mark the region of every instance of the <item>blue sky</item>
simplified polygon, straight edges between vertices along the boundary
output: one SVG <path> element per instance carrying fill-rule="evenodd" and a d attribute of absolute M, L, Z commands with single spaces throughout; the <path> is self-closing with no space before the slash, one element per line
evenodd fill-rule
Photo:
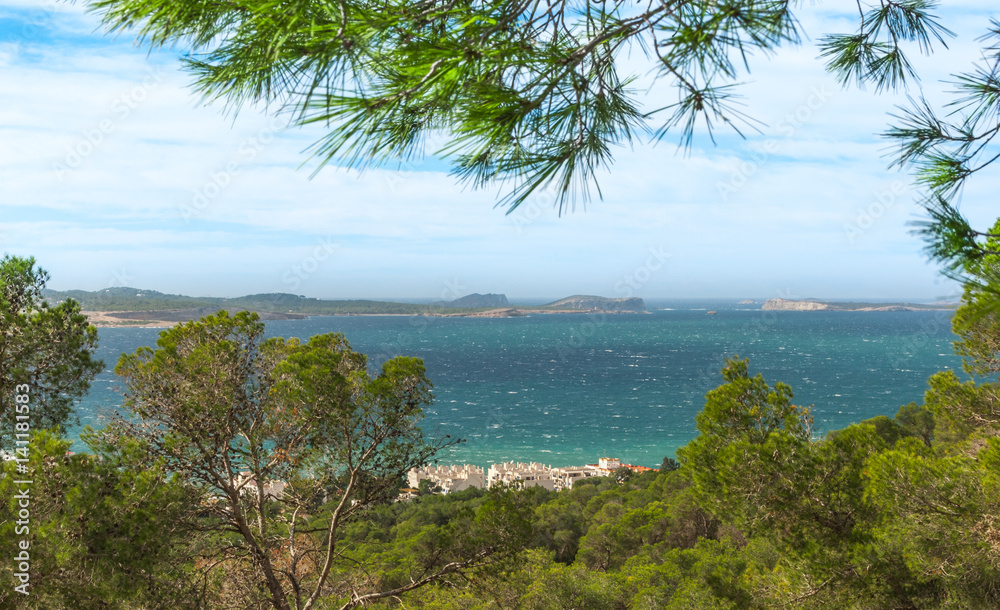
<path fill-rule="evenodd" d="M 432 158 L 402 167 L 356 172 L 329 166 L 314 177 L 304 151 L 321 133 L 314 130 L 288 130 L 279 118 L 249 109 L 234 117 L 217 104 L 205 105 L 189 88 L 174 51 L 151 52 L 136 47 L 128 34 L 107 37 L 79 4 L 0 0 L 0 252 L 34 256 L 51 274 L 50 288 L 91 290 L 124 285 L 192 295 L 234 296 L 261 292 L 290 292 L 323 298 L 452 298 L 468 292 L 502 292 L 511 297 L 556 297 L 577 293 L 654 298 L 695 297 L 930 299 L 955 295 L 955 289 L 927 262 L 908 224 L 919 217 L 907 175 L 887 169 L 886 143 L 877 137 L 904 96 L 843 89 L 824 70 L 814 43 L 825 33 L 854 29 L 855 3 L 800 3 L 797 10 L 808 40 L 768 58 L 754 57 L 744 93 L 748 112 L 767 125 L 747 139 L 698 137 L 688 154 L 678 152 L 672 139 L 617 151 L 615 164 L 599 178 L 604 197 L 561 217 L 543 194 L 509 216 L 494 206 L 499 192 L 465 190 L 447 175 L 447 166 Z M 986 31 L 994 1 L 948 1 L 942 21 L 958 35 L 944 51 L 915 60 L 927 98 L 941 101 L 947 74 L 968 69 L 981 51 L 976 39 Z M 964 194 L 962 210 L 983 227 L 1000 213 L 993 200 L 1000 184 L 996 176 L 977 176 Z M 650 89 L 649 109 L 672 94 L 662 87 Z M 649 68 L 637 57 L 627 59 L 643 77 Z"/>

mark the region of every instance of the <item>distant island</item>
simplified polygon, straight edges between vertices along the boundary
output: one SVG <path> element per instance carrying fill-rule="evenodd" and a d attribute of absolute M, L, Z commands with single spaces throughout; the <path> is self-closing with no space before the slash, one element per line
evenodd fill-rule
<path fill-rule="evenodd" d="M 951 303 L 936 303 L 926 304 L 902 303 L 835 302 L 809 299 L 803 300 L 795 300 L 776 298 L 766 300 L 762 306 L 762 310 L 797 311 L 928 311 L 940 310 L 945 311 L 957 309 L 957 304 Z"/>
<path fill-rule="evenodd" d="M 457 308 L 505 308 L 511 306 L 504 294 L 484 294 L 474 293 L 452 301 L 439 301 L 431 303 L 430 306 Z"/>
<path fill-rule="evenodd" d="M 233 313 L 240 311 L 254 311 L 264 320 L 286 320 L 325 315 L 418 315 L 452 317 L 520 317 L 531 314 L 572 313 L 646 313 L 645 302 L 639 298 L 609 298 L 597 296 L 575 295 L 540 306 L 512 306 L 503 294 L 471 294 L 455 300 L 423 304 L 370 300 L 326 300 L 284 293 L 258 294 L 232 298 L 184 296 L 126 287 L 115 287 L 93 292 L 79 290 L 63 291 L 45 290 L 42 295 L 53 304 L 72 298 L 79 303 L 93 325 L 101 326 L 163 327 L 200 318 L 223 309 Z"/>

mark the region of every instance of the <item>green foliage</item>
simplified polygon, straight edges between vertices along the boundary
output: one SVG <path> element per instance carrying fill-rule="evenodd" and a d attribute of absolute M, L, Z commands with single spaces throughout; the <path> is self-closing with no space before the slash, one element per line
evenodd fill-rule
<path fill-rule="evenodd" d="M 808 410 L 791 404 L 793 395 L 791 387 L 779 381 L 773 389 L 768 386 L 760 373 L 751 378 L 748 372 L 748 360 L 739 360 L 738 356 L 727 360 L 721 371 L 725 384 L 707 393 L 705 407 L 696 417 L 698 429 L 702 435 L 724 443 L 739 439 L 754 443 L 764 442 L 772 432 L 782 431 L 799 440 L 809 439 L 812 420 Z"/>
<path fill-rule="evenodd" d="M 103 362 L 92 359 L 97 343 L 97 330 L 88 324 L 77 303 L 69 300 L 51 308 L 42 298 L 42 291 L 49 277 L 45 271 L 35 265 L 35 259 L 4 256 L 0 261 L 0 450 L 13 450 L 17 406 L 14 399 L 18 395 L 27 396 L 30 428 L 35 431 L 53 428 L 64 434 L 66 424 L 74 419 L 71 410 L 74 402 L 88 391 L 91 381 L 103 368 Z"/>
<path fill-rule="evenodd" d="M 59 291 L 48 289 L 41 291 L 44 298 L 51 303 L 60 303 L 71 299 L 79 303 L 84 311 L 143 311 L 208 307 L 216 305 L 220 299 L 193 297 L 163 293 L 126 287 L 111 287 L 97 291 L 87 291 L 81 290 Z"/>
<path fill-rule="evenodd" d="M 378 510 L 394 501 L 405 473 L 429 461 L 435 452 L 454 441 L 426 439 L 419 427 L 424 408 L 434 397 L 421 360 L 402 356 L 385 361 L 377 375 L 369 371 L 366 357 L 352 350 L 342 334 L 318 335 L 303 343 L 296 339 L 263 339 L 264 328 L 255 313 L 220 313 L 163 331 L 155 348 L 143 348 L 121 357 L 116 370 L 125 382 L 125 408 L 100 435 L 102 446 L 119 450 L 134 444 L 145 449 L 138 459 L 164 465 L 177 474 L 202 502 L 197 523 L 190 531 L 203 549 L 198 573 L 221 584 L 212 591 L 221 605 L 308 609 L 335 603 L 345 608 L 375 603 L 459 574 L 498 565 L 531 539 L 530 508 L 523 504 L 530 496 L 494 488 L 477 503 L 427 525 L 403 524 L 415 533 L 391 548 L 368 547 L 363 555 L 356 555 L 349 538 L 365 531 L 351 525 L 379 515 Z M 364 540 L 380 546 L 394 541 L 369 531 Z M 368 565 L 381 577 L 357 579 Z M 269 491 L 276 482 L 285 485 L 279 492 Z M 436 495 L 421 498 L 434 507 Z"/>
<path fill-rule="evenodd" d="M 811 441 L 800 422 L 809 421 L 790 406 L 791 390 L 777 387 L 772 392 L 759 376 L 751 379 L 745 368 L 726 363 L 725 385 L 709 393 L 698 421 L 701 435 L 678 452 L 684 466 L 679 472 L 692 482 L 692 497 L 721 521 L 714 536 L 746 543 L 740 582 L 752 593 L 748 600 L 776 605 L 799 603 L 819 607 L 989 607 L 994 606 L 998 569 L 995 522 L 999 503 L 995 471 L 989 469 L 996 438 L 982 439 L 996 434 L 995 387 L 961 381 L 951 371 L 931 377 L 926 406 L 906 405 L 894 419 L 881 416 L 830 434 L 822 441 Z M 785 413 L 791 422 L 781 417 L 761 417 Z"/>
<path fill-rule="evenodd" d="M 925 406 L 921 406 L 914 403 L 910 403 L 901 407 L 895 417 L 903 436 L 920 438 L 929 448 L 933 445 L 936 424 L 933 412 Z"/>
<path fill-rule="evenodd" d="M 662 460 L 660 471 L 663 472 L 670 472 L 676 470 L 680 468 L 680 464 L 673 458 L 669 457 L 664 457 L 663 462 Z"/>
<path fill-rule="evenodd" d="M 619 484 L 623 484 L 630 480 L 633 475 L 632 469 L 624 466 L 620 466 L 613 474 L 614 478 Z"/>
<path fill-rule="evenodd" d="M 917 223 L 917 233 L 924 238 L 929 257 L 945 265 L 945 273 L 966 285 L 966 301 L 980 301 L 978 315 L 1000 312 L 1000 226 L 984 231 L 974 229 L 957 208 L 958 199 L 968 178 L 992 166 L 997 159 L 997 137 L 1000 125 L 1000 22 L 994 19 L 982 40 L 984 44 L 982 60 L 970 72 L 954 75 L 952 99 L 940 113 L 923 98 L 914 100 L 895 117 L 898 122 L 883 135 L 898 144 L 894 166 L 911 168 L 916 182 L 926 192 L 921 203 L 927 214 L 927 220 Z M 969 289 L 978 294 L 978 298 L 969 299 Z"/>
<path fill-rule="evenodd" d="M 543 5 L 518 1 L 481 1 L 372 4 L 350 0 L 334 4 L 259 2 L 244 6 L 185 0 L 90 0 L 89 6 L 111 31 L 135 30 L 140 40 L 153 46 L 180 43 L 192 51 L 186 62 L 199 92 L 238 108 L 247 103 L 272 102 L 285 109 L 297 124 L 320 124 L 329 131 L 311 150 L 320 161 L 359 167 L 418 156 L 432 135 L 445 134 L 436 151 L 453 159 L 455 175 L 475 186 L 513 182 L 507 202 L 513 209 L 535 190 L 550 185 L 558 191 L 561 204 L 587 196 L 597 170 L 610 163 L 612 146 L 627 143 L 649 127 L 651 116 L 664 111 L 657 138 L 677 127 L 688 144 L 699 121 L 711 131 L 718 125 L 734 126 L 747 120 L 734 104 L 733 87 L 754 52 L 768 52 L 799 35 L 787 1 L 739 0 L 655 3 L 639 8 L 622 1 Z M 677 103 L 649 114 L 641 111 L 630 87 L 633 76 L 620 74 L 620 57 L 634 48 L 644 52 L 657 77 L 677 87 Z"/>
<path fill-rule="evenodd" d="M 862 421 L 861 424 L 866 424 L 872 426 L 875 432 L 887 446 L 893 446 L 904 434 L 901 423 L 897 419 L 893 419 L 882 415 Z M 836 436 L 838 432 L 832 432 L 830 436 Z"/>
<path fill-rule="evenodd" d="M 694 484 L 695 490 L 716 514 L 738 509 L 731 503 L 738 493 L 736 489 L 766 485 L 770 469 L 778 467 L 786 460 L 794 460 L 798 448 L 808 442 L 812 419 L 807 409 L 792 405 L 792 389 L 779 381 L 772 390 L 760 374 L 750 378 L 746 359 L 728 358 L 722 370 L 724 384 L 706 394 L 706 405 L 696 418 L 699 436 L 677 451 L 682 467 L 680 472 L 688 474 Z M 748 462 L 757 466 L 760 470 L 744 469 Z"/>
<path fill-rule="evenodd" d="M 157 464 L 140 464 L 144 451 L 134 444 L 98 459 L 93 455 L 65 455 L 70 443 L 42 431 L 32 438 L 28 477 L 16 474 L 14 461 L 4 463 L 0 492 L 4 500 L 0 507 L 0 543 L 12 557 L 22 541 L 30 543 L 30 595 L 15 593 L 9 579 L 0 592 L 0 605 L 6 608 L 106 608 L 111 604 L 119 608 L 204 608 L 207 601 L 194 573 L 194 549 L 188 531 L 191 508 L 197 505 L 197 496 Z M 28 492 L 29 519 L 18 522 L 19 493 Z M 31 485 L 15 484 L 15 480 L 31 479 Z"/>
<path fill-rule="evenodd" d="M 734 609 L 762 607 L 754 601 L 752 592 L 748 589 L 745 574 L 749 564 L 748 557 L 737 548 L 726 542 L 711 540 L 701 540 L 690 549 L 667 549 L 662 546 L 630 561 L 623 576 L 630 586 L 632 598 L 629 607 L 653 610 L 661 608 L 678 610 L 689 608 Z"/>
<path fill-rule="evenodd" d="M 534 610 L 561 610 L 569 608 L 610 610 L 626 608 L 625 594 L 621 589 L 620 583 L 612 576 L 589 570 L 582 566 L 566 566 L 555 563 L 537 577 L 521 600 L 524 608 Z"/>
<path fill-rule="evenodd" d="M 365 566 L 365 571 L 373 581 L 370 586 L 385 591 L 404 590 L 416 580 L 432 573 L 455 574 L 455 558 L 493 555 L 498 560 L 488 563 L 466 560 L 461 579 L 479 579 L 502 573 L 516 565 L 509 560 L 529 543 L 531 534 L 531 504 L 529 495 L 506 489 L 495 488 L 488 491 L 472 489 L 447 495 L 430 495 L 405 504 L 381 505 L 372 509 L 363 520 L 355 521 L 343 530 L 341 544 L 345 551 L 344 559 L 336 566 L 341 578 L 354 579 L 359 565 Z M 381 598 L 372 596 L 367 601 L 374 602 Z M 449 587 L 449 579 L 440 586 Z"/>
<path fill-rule="evenodd" d="M 553 554 L 554 561 L 569 565 L 575 560 L 579 547 L 580 540 L 585 531 L 586 523 L 583 513 L 584 508 L 582 503 L 571 498 L 572 492 L 563 492 L 558 498 L 537 508 L 533 519 L 535 531 L 533 546 L 550 550 Z"/>
<path fill-rule="evenodd" d="M 438 493 L 442 491 L 440 487 L 436 485 L 427 479 L 421 479 L 418 484 L 418 493 L 420 496 L 429 495 L 434 493 Z"/>
<path fill-rule="evenodd" d="M 994 383 L 976 384 L 974 380 L 963 381 L 952 371 L 945 371 L 934 374 L 928 381 L 930 387 L 925 396 L 926 407 L 933 412 L 935 419 L 935 436 L 946 442 L 964 441 L 976 432 L 995 435 L 1000 432 L 1000 384 Z"/>
<path fill-rule="evenodd" d="M 299 125 L 318 124 L 328 131 L 310 150 L 321 166 L 330 162 L 358 168 L 410 159 L 430 151 L 451 159 L 455 176 L 474 186 L 511 185 L 502 203 L 513 210 L 536 190 L 553 187 L 561 209 L 589 196 L 597 171 L 611 163 L 613 146 L 630 143 L 645 131 L 659 139 L 676 130 L 687 147 L 700 124 L 711 134 L 721 124 L 739 132 L 756 122 L 741 111 L 735 87 L 749 69 L 751 56 L 800 39 L 793 3 L 781 0 L 663 1 L 639 7 L 620 0 L 579 4 L 472 0 L 374 4 L 352 0 L 330 3 L 260 1 L 247 4 L 207 3 L 201 0 L 89 0 L 88 6 L 111 32 L 134 30 L 139 41 L 153 47 L 178 43 L 190 52 L 185 61 L 197 91 L 236 109 L 248 103 L 272 103 Z M 966 116 L 957 127 L 944 124 L 923 102 L 887 134 L 901 142 L 900 163 L 918 163 L 918 179 L 937 193 L 953 193 L 967 176 L 995 159 L 987 145 L 997 133 L 990 129 L 999 101 L 995 45 L 987 48 L 986 66 L 958 78 L 959 106 Z M 928 54 L 953 34 L 934 15 L 939 3 L 929 0 L 901 0 L 860 5 L 856 32 L 823 36 L 820 47 L 828 68 L 844 83 L 874 84 L 877 91 L 900 88 L 917 77 L 907 47 Z M 676 102 L 647 113 L 631 85 L 636 76 L 623 72 L 622 57 L 640 50 L 655 79 L 676 88 Z M 989 37 L 999 37 L 1000 25 L 994 22 Z"/>
<path fill-rule="evenodd" d="M 870 7 L 865 11 L 858 5 L 862 15 L 858 34 L 825 36 L 821 42 L 821 56 L 828 58 L 828 67 L 842 83 L 855 82 L 859 87 L 872 82 L 878 91 L 899 88 L 909 79 L 916 79 L 917 76 L 904 52 L 903 43 L 914 42 L 922 52 L 930 54 L 934 41 L 945 47 L 945 37 L 953 35 L 947 28 L 943 27 L 929 11 L 937 7 L 938 3 L 931 0 L 904 0 L 897 2 L 882 2 Z"/>
<path fill-rule="evenodd" d="M 953 331 L 961 338 L 955 344 L 956 351 L 963 359 L 963 368 L 968 374 L 984 377 L 994 377 L 1000 373 L 1000 220 L 998 220 L 982 244 L 973 240 L 976 249 L 957 258 L 963 265 L 965 273 L 974 279 L 965 283 L 961 307 L 957 310 L 952 322 Z"/>
<path fill-rule="evenodd" d="M 938 607 L 987 608 L 1000 604 L 1000 565 L 996 555 L 1000 548 L 996 519 L 1000 509 L 1000 491 L 996 463 L 1000 443 L 994 438 L 975 454 L 939 457 L 925 445 L 911 438 L 895 449 L 872 457 L 868 465 L 866 495 L 880 508 L 882 519 L 878 533 L 882 548 L 895 550 L 911 577 L 904 588 L 909 599 Z"/>

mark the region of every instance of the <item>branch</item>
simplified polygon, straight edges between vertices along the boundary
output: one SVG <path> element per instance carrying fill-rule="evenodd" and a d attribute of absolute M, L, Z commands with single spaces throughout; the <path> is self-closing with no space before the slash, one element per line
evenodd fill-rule
<path fill-rule="evenodd" d="M 409 584 L 392 590 L 361 595 L 353 594 L 352 599 L 343 605 L 339 610 L 345 610 L 377 600 L 389 597 L 395 597 L 401 594 L 421 587 L 431 583 L 447 575 L 458 572 L 475 564 L 491 554 L 492 550 L 483 550 L 466 561 L 449 563 L 441 568 L 438 572 Z"/>
<path fill-rule="evenodd" d="M 340 520 L 349 499 L 352 495 L 357 482 L 360 466 L 356 466 L 351 472 L 350 479 L 337 506 L 331 516 L 330 524 L 328 528 L 326 555 L 319 577 L 312 594 L 302 607 L 303 610 L 308 610 L 312 608 L 318 598 L 329 575 L 335 555 L 336 545 L 336 535 Z"/>

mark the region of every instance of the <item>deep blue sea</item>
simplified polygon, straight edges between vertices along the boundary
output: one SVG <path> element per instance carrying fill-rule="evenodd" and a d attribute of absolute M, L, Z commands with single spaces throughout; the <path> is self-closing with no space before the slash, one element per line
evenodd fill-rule
<path fill-rule="evenodd" d="M 435 388 L 436 401 L 426 414 L 425 431 L 462 437 L 467 441 L 440 456 L 442 463 L 473 463 L 483 466 L 503 460 L 538 461 L 557 466 L 593 463 L 601 456 L 619 457 L 627 463 L 655 466 L 696 435 L 694 417 L 703 405 L 705 392 L 721 383 L 719 371 L 725 356 L 749 357 L 752 375 L 760 371 L 768 382 L 784 381 L 793 387 L 796 404 L 811 405 L 818 434 L 880 414 L 893 415 L 901 405 L 922 399 L 927 377 L 935 371 L 961 366 L 953 351 L 949 312 L 775 312 L 730 302 L 646 302 L 654 310 L 644 315 L 553 314 L 501 319 L 394 316 L 335 316 L 266 323 L 268 335 L 304 338 L 325 332 L 343 332 L 355 350 L 368 354 L 373 366 L 396 354 L 422 357 Z M 112 368 L 121 353 L 155 343 L 159 329 L 101 328 L 99 354 L 107 366 L 77 409 L 83 423 L 100 427 L 103 413 L 121 402 Z"/>

